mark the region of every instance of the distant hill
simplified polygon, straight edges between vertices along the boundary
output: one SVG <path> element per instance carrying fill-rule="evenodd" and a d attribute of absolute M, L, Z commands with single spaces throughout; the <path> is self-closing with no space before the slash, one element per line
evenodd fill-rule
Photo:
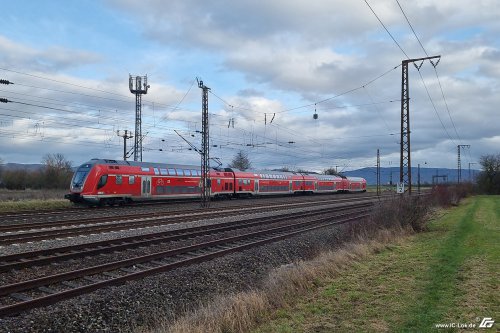
<path fill-rule="evenodd" d="M 37 171 L 43 169 L 44 165 L 42 164 L 29 164 L 11 163 L 7 163 L 0 166 L 7 171 L 25 170 L 28 171 Z"/>
<path fill-rule="evenodd" d="M 447 176 L 448 182 L 456 182 L 458 173 L 457 169 L 435 168 L 426 168 L 420 167 L 420 178 L 421 184 L 433 184 L 433 176 L 439 175 L 440 176 Z M 369 185 L 376 185 L 377 180 L 376 173 L 376 167 L 371 167 L 345 172 L 342 174 L 349 176 L 364 177 Z M 392 174 L 392 183 L 395 184 L 399 181 L 399 167 L 393 167 L 389 168 L 381 168 L 381 184 L 385 185 L 390 183 Z M 412 167 L 412 183 L 417 184 L 418 174 L 418 167 Z M 469 181 L 469 173 L 468 169 L 462 169 L 462 181 Z M 471 176 L 479 174 L 480 170 L 471 170 Z M 439 182 L 443 182 L 443 178 L 439 177 Z"/>

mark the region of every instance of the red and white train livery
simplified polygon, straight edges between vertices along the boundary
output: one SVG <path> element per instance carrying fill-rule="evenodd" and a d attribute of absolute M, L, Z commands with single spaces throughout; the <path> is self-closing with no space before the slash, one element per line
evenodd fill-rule
<path fill-rule="evenodd" d="M 171 198 L 195 198 L 200 196 L 200 186 L 201 172 L 200 167 L 187 165 L 124 161 L 101 159 L 93 159 L 78 168 L 72 179 L 70 187 L 70 193 L 64 197 L 75 203 L 85 203 L 91 205 L 114 204 L 126 202 L 152 200 L 163 200 Z M 249 170 L 245 171 L 228 168 L 223 169 L 211 169 L 209 174 L 210 182 L 210 192 L 212 197 L 234 197 L 307 193 L 366 192 L 366 180 L 358 177 L 344 177 L 306 173 Z"/>

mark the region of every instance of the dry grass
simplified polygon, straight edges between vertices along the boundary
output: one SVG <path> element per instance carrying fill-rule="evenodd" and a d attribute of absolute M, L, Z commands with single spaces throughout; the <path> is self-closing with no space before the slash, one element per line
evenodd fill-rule
<path fill-rule="evenodd" d="M 0 212 L 14 212 L 36 210 L 44 209 L 46 210 L 72 207 L 72 205 L 68 200 L 64 199 L 64 195 L 69 191 L 65 190 L 12 190 L 0 189 Z"/>
<path fill-rule="evenodd" d="M 272 271 L 260 290 L 244 292 L 229 296 L 221 296 L 209 304 L 204 305 L 194 312 L 190 312 L 179 318 L 173 324 L 163 323 L 162 327 L 150 332 L 167 332 L 171 333 L 192 332 L 245 332 L 256 326 L 264 317 L 266 313 L 279 308 L 285 308 L 294 302 L 295 298 L 316 287 L 319 281 L 337 276 L 346 268 L 374 253 L 380 252 L 390 244 L 397 243 L 411 232 L 401 229 L 393 230 L 381 229 L 371 239 L 359 238 L 355 241 L 347 244 L 341 249 L 324 253 L 312 260 L 299 262 L 295 264 L 283 266 Z"/>
<path fill-rule="evenodd" d="M 0 202 L 0 213 L 9 212 L 31 211 L 36 210 L 45 210 L 60 209 L 72 207 L 72 204 L 67 200 L 30 200 L 14 201 L 10 201 Z"/>
<path fill-rule="evenodd" d="M 64 198 L 64 194 L 68 193 L 68 190 L 57 190 L 53 189 L 49 190 L 29 190 L 31 189 L 23 190 L 14 190 L 0 189 L 0 202 L 11 201 L 37 200 L 45 200 L 58 199 L 62 200 Z"/>

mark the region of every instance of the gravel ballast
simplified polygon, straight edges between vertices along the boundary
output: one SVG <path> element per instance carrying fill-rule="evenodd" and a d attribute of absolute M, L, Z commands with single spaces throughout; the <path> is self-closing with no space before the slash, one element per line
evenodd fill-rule
<path fill-rule="evenodd" d="M 341 225 L 324 228 L 291 238 L 238 253 L 232 254 L 200 264 L 185 267 L 115 287 L 111 287 L 46 307 L 33 310 L 15 317 L 0 318 L 0 332 L 135 332 L 139 328 L 153 325 L 160 318 L 170 319 L 188 309 L 192 309 L 216 296 L 242 291 L 258 287 L 271 269 L 300 260 L 311 258 L 321 250 L 334 248 L 349 236 L 348 225 Z M 214 223 L 214 220 L 190 222 L 195 225 L 202 223 Z M 228 217 L 217 222 L 231 220 L 238 217 Z M 37 246 L 31 243 L 28 247 Z"/>

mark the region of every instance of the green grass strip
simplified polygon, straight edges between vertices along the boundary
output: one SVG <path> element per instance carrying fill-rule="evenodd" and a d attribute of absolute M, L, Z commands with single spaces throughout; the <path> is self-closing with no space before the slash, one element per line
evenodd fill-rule
<path fill-rule="evenodd" d="M 408 309 L 408 318 L 405 324 L 402 326 L 400 331 L 409 332 L 425 332 L 431 330 L 435 324 L 443 321 L 444 316 L 454 304 L 456 299 L 459 295 L 459 291 L 456 286 L 460 283 L 459 278 L 459 271 L 469 253 L 470 255 L 471 249 L 465 246 L 468 237 L 477 230 L 478 226 L 474 222 L 474 216 L 478 208 L 478 204 L 479 200 L 474 200 L 472 204 L 467 204 L 465 213 L 459 219 L 457 223 L 453 226 L 449 235 L 435 255 L 435 260 L 430 260 L 430 264 L 428 268 L 428 273 L 422 282 L 423 286 L 423 292 L 418 296 L 415 306 Z M 460 208 L 455 214 L 450 215 L 450 218 L 456 217 L 461 210 Z"/>

